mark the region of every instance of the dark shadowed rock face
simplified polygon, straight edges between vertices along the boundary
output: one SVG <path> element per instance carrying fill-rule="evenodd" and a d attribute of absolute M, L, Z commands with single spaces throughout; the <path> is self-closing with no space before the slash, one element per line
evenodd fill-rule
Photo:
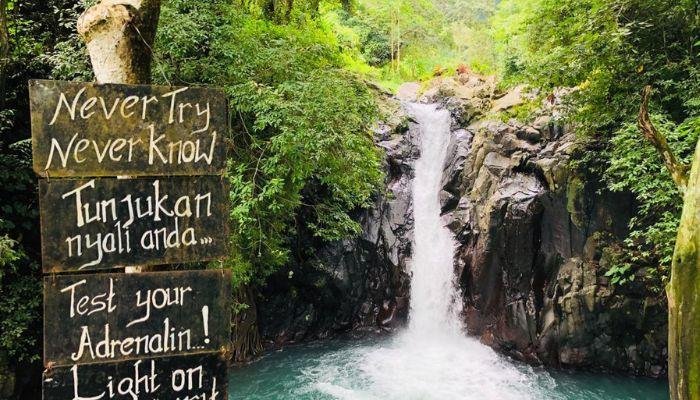
<path fill-rule="evenodd" d="M 554 123 L 552 115 L 556 116 L 556 108 L 547 102 L 537 119 L 531 124 L 479 121 L 465 126 L 462 111 L 470 107 L 452 107 L 453 97 L 443 101 L 455 117 L 454 130 L 449 152 L 451 156 L 445 166 L 441 199 L 446 220 L 458 241 L 455 266 L 464 296 L 464 316 L 469 332 L 480 337 L 484 343 L 522 360 L 556 366 L 611 370 L 653 376 L 664 375 L 666 362 L 666 315 L 664 302 L 640 288 L 619 289 L 612 286 L 604 275 L 606 270 L 603 238 L 623 238 L 634 204 L 629 196 L 598 192 L 598 185 L 577 176 L 567 164 L 574 147 L 574 133 Z"/>
<path fill-rule="evenodd" d="M 403 324 L 407 320 L 410 277 L 406 273 L 406 265 L 411 253 L 413 227 L 411 181 L 413 177 L 413 163 L 418 156 L 414 131 L 409 130 L 405 116 L 401 116 L 400 123 L 379 126 L 376 135 L 378 145 L 385 150 L 386 190 L 375 199 L 373 208 L 357 211 L 356 220 L 362 224 L 362 232 L 359 237 L 332 243 L 324 243 L 314 238 L 307 232 L 300 231 L 293 262 L 270 278 L 267 285 L 261 289 L 258 301 L 259 325 L 264 339 L 277 345 L 334 336 L 343 332 L 374 331 L 389 331 Z"/>

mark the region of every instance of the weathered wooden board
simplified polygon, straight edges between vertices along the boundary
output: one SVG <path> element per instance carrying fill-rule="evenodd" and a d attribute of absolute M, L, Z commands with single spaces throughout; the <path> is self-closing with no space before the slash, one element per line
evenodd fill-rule
<path fill-rule="evenodd" d="M 202 261 L 222 258 L 228 254 L 229 191 L 225 179 L 218 176 L 121 179 L 112 178 L 90 179 L 60 179 L 40 181 L 40 208 L 43 272 L 102 270 L 119 266 L 166 264 Z"/>
<path fill-rule="evenodd" d="M 44 277 L 44 364 L 55 366 L 107 362 L 148 357 L 180 355 L 226 350 L 230 344 L 231 296 L 231 270 L 201 270 L 131 274 L 87 274 Z"/>
<path fill-rule="evenodd" d="M 227 101 L 222 91 L 208 88 L 110 84 L 33 80 L 29 84 L 34 168 L 38 175 L 52 177 L 85 177 L 131 175 L 147 176 L 220 174 L 224 172 L 228 129 Z"/>
<path fill-rule="evenodd" d="M 157 358 L 67 367 L 55 367 L 44 372 L 42 389 L 44 400 L 152 400 L 156 399 L 167 400 L 227 400 L 228 387 L 226 363 L 220 359 L 218 354 L 199 355 Z"/>

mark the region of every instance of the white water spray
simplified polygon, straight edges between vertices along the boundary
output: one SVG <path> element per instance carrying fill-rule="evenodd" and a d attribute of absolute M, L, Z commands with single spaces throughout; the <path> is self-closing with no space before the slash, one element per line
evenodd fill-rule
<path fill-rule="evenodd" d="M 412 263 L 411 298 L 408 328 L 389 343 L 347 349 L 322 356 L 317 367 L 303 371 L 313 383 L 313 391 L 321 392 L 335 399 L 360 400 L 504 400 L 542 399 L 542 375 L 538 376 L 527 366 L 516 367 L 491 349 L 464 334 L 460 320 L 459 295 L 454 282 L 453 256 L 454 240 L 440 217 L 439 191 L 450 134 L 451 117 L 448 111 L 439 109 L 436 105 L 412 104 L 407 108 L 421 128 L 421 155 L 416 163 L 413 190 L 415 229 L 415 245 Z"/>
<path fill-rule="evenodd" d="M 451 118 L 447 110 L 436 110 L 435 105 L 411 104 L 409 111 L 420 125 L 421 131 L 420 157 L 415 164 L 415 176 L 413 184 L 414 234 L 414 255 L 412 265 L 411 296 L 408 333 L 419 335 L 447 334 L 452 335 L 459 335 L 461 330 L 459 319 L 460 304 L 454 279 L 453 258 L 455 244 L 451 233 L 445 226 L 440 217 L 440 208 L 439 195 L 443 169 L 450 137 Z"/>

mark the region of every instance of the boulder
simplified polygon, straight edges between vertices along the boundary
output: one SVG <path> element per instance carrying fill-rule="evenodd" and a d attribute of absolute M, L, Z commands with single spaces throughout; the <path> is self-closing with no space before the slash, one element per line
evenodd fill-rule
<path fill-rule="evenodd" d="M 507 110 L 519 105 L 522 105 L 525 101 L 523 94 L 526 88 L 522 85 L 520 85 L 515 88 L 505 93 L 500 97 L 496 98 L 492 106 L 491 111 L 495 113 Z"/>
<path fill-rule="evenodd" d="M 405 101 L 410 102 L 417 101 L 420 93 L 421 87 L 420 83 L 416 82 L 408 82 L 403 84 L 397 89 L 396 98 L 401 101 Z"/>

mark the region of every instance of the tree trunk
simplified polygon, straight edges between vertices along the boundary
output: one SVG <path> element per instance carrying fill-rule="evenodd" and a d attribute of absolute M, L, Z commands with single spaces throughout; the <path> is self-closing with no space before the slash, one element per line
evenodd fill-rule
<path fill-rule="evenodd" d="M 700 140 L 696 145 L 694 157 L 688 176 L 688 166 L 677 161 L 665 138 L 656 128 L 649 117 L 648 106 L 651 89 L 649 85 L 642 90 L 642 100 L 638 117 L 638 125 L 645 137 L 655 148 L 660 155 L 673 180 L 684 195 L 684 204 L 672 262 L 670 281 L 666 288 L 668 301 L 668 365 L 671 400 L 700 400 Z"/>
<path fill-rule="evenodd" d="M 234 313 L 232 324 L 232 331 L 233 351 L 232 358 L 235 363 L 242 363 L 249 362 L 262 351 L 262 344 L 257 323 L 258 319 L 254 293 L 251 287 L 245 285 L 235 289 L 234 300 L 234 305 L 245 305 L 244 309 L 239 310 Z"/>
<path fill-rule="evenodd" d="M 153 41 L 154 42 L 160 11 L 160 0 L 102 0 L 84 12 L 78 20 L 77 28 L 88 49 L 97 81 L 103 83 L 150 84 Z"/>
<path fill-rule="evenodd" d="M 684 197 L 684 205 L 673 258 L 670 283 L 667 287 L 669 310 L 669 380 L 672 400 L 700 400 L 700 140 L 696 146 L 694 158 Z"/>
<path fill-rule="evenodd" d="M 150 84 L 152 51 L 160 10 L 160 0 L 104 0 L 87 10 L 78 20 L 78 31 L 87 45 L 96 79 L 100 83 Z M 243 304 L 247 304 L 248 308 L 236 314 L 233 319 L 233 361 L 238 362 L 248 361 L 262 350 L 257 324 L 257 316 L 252 289 L 246 287 L 237 289 L 234 301 Z M 141 272 L 145 267 L 127 267 L 126 272 Z M 290 8 L 293 3 L 289 0 Z"/>
<path fill-rule="evenodd" d="M 673 152 L 670 148 L 664 135 L 659 132 L 653 124 L 649 116 L 648 107 L 649 99 L 652 91 L 651 86 L 645 86 L 642 92 L 642 100 L 638 117 L 638 126 L 646 138 L 654 147 L 661 156 L 664 163 L 674 182 L 681 191 L 685 191 L 688 179 L 688 166 L 682 164 L 678 162 Z"/>
<path fill-rule="evenodd" d="M 400 13 L 397 13 L 396 27 L 397 33 L 397 48 L 396 53 L 397 51 L 396 60 L 396 70 L 397 74 L 400 74 L 401 62 L 401 31 L 400 20 L 401 16 Z"/>
<path fill-rule="evenodd" d="M 352 15 L 353 14 L 355 13 L 355 5 L 353 0 L 341 0 L 341 3 L 343 10 Z"/>

